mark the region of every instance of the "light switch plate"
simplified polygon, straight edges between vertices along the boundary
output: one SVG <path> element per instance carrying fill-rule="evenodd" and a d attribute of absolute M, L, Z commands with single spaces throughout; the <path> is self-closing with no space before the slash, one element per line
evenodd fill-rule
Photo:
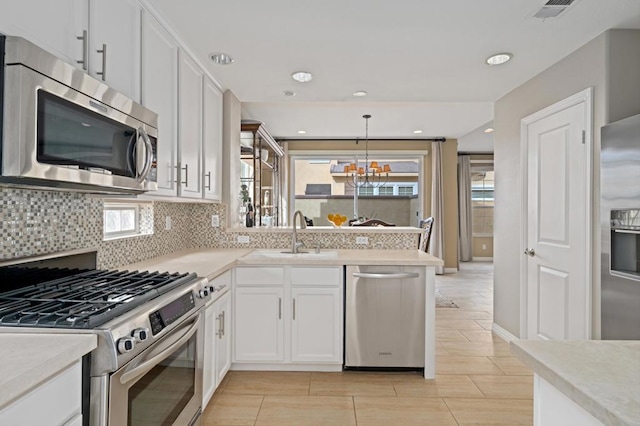
<path fill-rule="evenodd" d="M 170 216 L 165 216 L 165 230 L 171 230 L 172 228 L 172 221 Z"/>
<path fill-rule="evenodd" d="M 212 215 L 211 218 L 211 226 L 214 227 L 219 227 L 220 225 L 219 215 Z"/>
<path fill-rule="evenodd" d="M 355 243 L 361 245 L 365 245 L 369 243 L 369 238 L 364 236 L 358 236 L 360 237 L 356 237 L 356 239 Z"/>
<path fill-rule="evenodd" d="M 247 235 L 238 235 L 237 238 L 237 242 L 240 243 L 250 243 L 250 237 Z"/>

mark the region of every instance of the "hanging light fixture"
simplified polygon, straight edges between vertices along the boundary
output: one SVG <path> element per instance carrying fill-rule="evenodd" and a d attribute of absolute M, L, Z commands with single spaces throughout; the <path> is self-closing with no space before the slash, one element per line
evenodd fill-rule
<path fill-rule="evenodd" d="M 383 186 L 387 183 L 391 169 L 389 164 L 382 165 L 375 161 L 368 162 L 368 121 L 372 116 L 368 114 L 362 116 L 365 120 L 365 161 L 363 165 L 354 162 L 344 166 L 344 172 L 347 176 L 347 184 L 355 188 L 367 187 L 372 188 Z"/>

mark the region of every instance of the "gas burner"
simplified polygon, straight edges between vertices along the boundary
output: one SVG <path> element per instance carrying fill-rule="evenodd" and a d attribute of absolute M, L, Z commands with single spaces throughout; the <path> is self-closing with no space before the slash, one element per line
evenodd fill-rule
<path fill-rule="evenodd" d="M 195 274 L 172 274 L 168 273 L 129 271 L 42 269 L 10 267 L 12 268 L 0 268 L 0 277 L 10 279 L 18 280 L 26 273 L 30 278 L 30 285 L 14 288 L 0 293 L 0 325 L 75 328 L 94 328 L 195 278 Z"/>

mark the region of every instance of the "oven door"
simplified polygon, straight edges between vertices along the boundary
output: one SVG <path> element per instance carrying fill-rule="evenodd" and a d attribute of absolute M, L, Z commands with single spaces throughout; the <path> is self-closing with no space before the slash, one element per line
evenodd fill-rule
<path fill-rule="evenodd" d="M 130 426 L 143 425 L 200 425 L 202 394 L 203 325 L 201 309 L 180 325 L 113 374 L 110 379 L 109 406 L 109 425 L 126 425 Z"/>

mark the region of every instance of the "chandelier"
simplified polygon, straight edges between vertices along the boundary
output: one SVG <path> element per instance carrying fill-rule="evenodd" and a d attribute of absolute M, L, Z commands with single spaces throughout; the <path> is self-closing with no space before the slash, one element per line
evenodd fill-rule
<path fill-rule="evenodd" d="M 383 186 L 387 183 L 391 169 L 389 164 L 380 165 L 377 161 L 373 161 L 369 162 L 368 157 L 368 121 L 372 116 L 367 114 L 362 116 L 365 120 L 365 161 L 363 165 L 354 162 L 344 166 L 344 173 L 348 176 L 346 181 L 349 186 L 356 188 L 367 187 L 373 188 Z"/>

